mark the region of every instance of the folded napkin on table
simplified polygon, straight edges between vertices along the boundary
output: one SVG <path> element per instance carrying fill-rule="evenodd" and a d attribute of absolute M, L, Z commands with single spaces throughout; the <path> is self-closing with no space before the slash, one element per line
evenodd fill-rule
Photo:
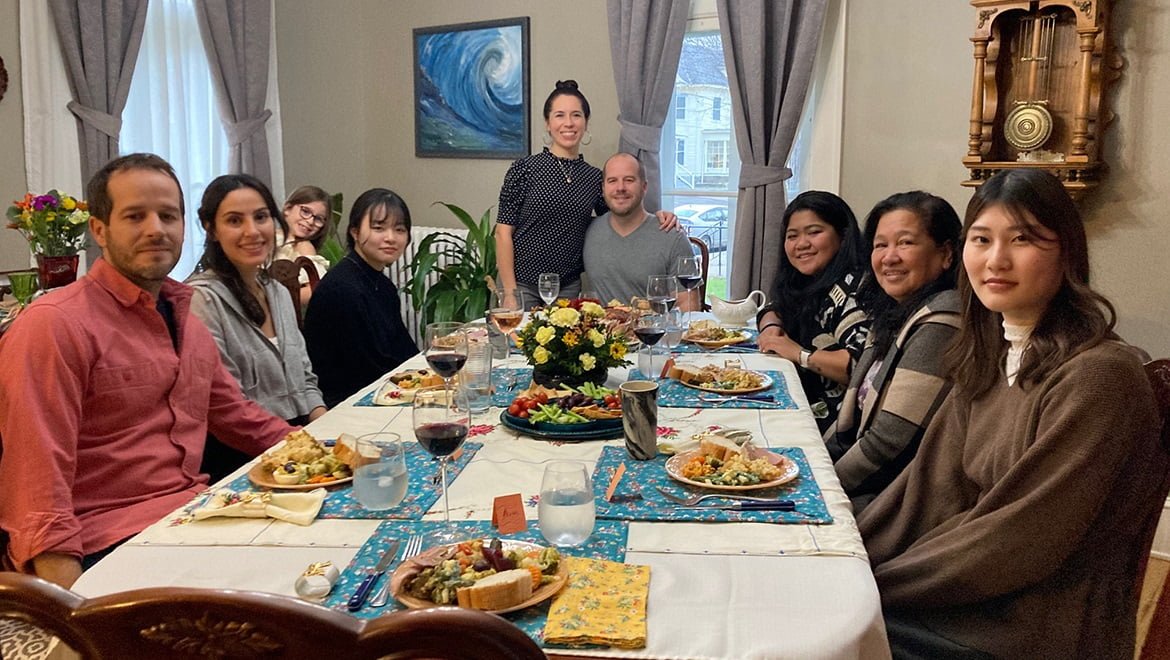
<path fill-rule="evenodd" d="M 217 516 L 261 518 L 270 517 L 300 525 L 307 526 L 314 520 L 321 508 L 326 495 L 325 488 L 318 488 L 307 492 L 282 493 L 245 491 L 239 492 L 228 489 L 217 490 L 203 505 L 194 510 L 193 515 L 196 520 Z"/>
<path fill-rule="evenodd" d="M 649 567 L 602 560 L 574 557 L 563 557 L 569 572 L 568 582 L 551 605 L 544 631 L 544 640 L 546 644 L 567 646 L 596 645 L 627 649 L 645 648 L 646 644 L 646 618 L 650 573 Z"/>

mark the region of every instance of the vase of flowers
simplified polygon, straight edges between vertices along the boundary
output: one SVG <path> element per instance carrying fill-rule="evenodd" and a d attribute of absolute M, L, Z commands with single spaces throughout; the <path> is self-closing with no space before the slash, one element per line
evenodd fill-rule
<path fill-rule="evenodd" d="M 528 363 L 533 366 L 533 379 L 539 384 L 554 388 L 561 385 L 578 386 L 586 382 L 603 383 L 610 368 L 629 365 L 625 335 L 611 333 L 604 323 L 605 310 L 594 301 L 558 299 L 550 307 L 532 312 L 530 322 L 519 331 L 517 342 Z"/>
<path fill-rule="evenodd" d="M 79 259 L 78 254 L 84 247 L 90 214 L 85 202 L 55 190 L 42 195 L 27 193 L 23 199 L 14 201 L 7 211 L 8 227 L 19 231 L 28 243 L 31 251 L 36 255 L 41 288 L 47 289 L 68 284 L 76 279 Z"/>

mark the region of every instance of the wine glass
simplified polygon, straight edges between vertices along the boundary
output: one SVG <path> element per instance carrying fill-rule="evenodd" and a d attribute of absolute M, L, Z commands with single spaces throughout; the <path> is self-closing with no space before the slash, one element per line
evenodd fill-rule
<path fill-rule="evenodd" d="M 649 365 L 646 370 L 640 369 L 647 378 L 657 379 L 658 373 L 654 366 L 654 347 L 663 337 L 666 331 L 663 324 L 661 315 L 653 314 L 644 314 L 638 318 L 635 324 L 634 332 L 643 345 L 647 348 Z"/>
<path fill-rule="evenodd" d="M 435 538 L 436 542 L 442 544 L 458 541 L 460 536 L 450 523 L 447 474 L 446 470 L 449 458 L 463 443 L 468 433 L 470 422 L 470 412 L 466 396 L 446 388 L 436 386 L 418 389 L 412 404 L 412 420 L 416 439 L 425 450 L 439 460 L 444 512 L 445 527 Z"/>
<path fill-rule="evenodd" d="M 701 257 L 695 256 L 688 257 L 678 257 L 676 265 L 676 275 L 679 285 L 689 292 L 699 288 L 703 282 Z"/>
<path fill-rule="evenodd" d="M 560 292 L 560 276 L 556 273 L 541 273 L 538 278 L 538 292 L 546 306 L 551 305 L 557 298 Z"/>
<path fill-rule="evenodd" d="M 585 464 L 577 461 L 553 461 L 546 466 L 542 480 L 538 510 L 538 519 L 541 533 L 548 542 L 558 547 L 578 546 L 585 542 L 592 533 L 595 522 L 595 506 L 591 480 Z"/>
<path fill-rule="evenodd" d="M 433 370 L 444 379 L 445 388 L 450 391 L 452 378 L 463 366 L 467 359 L 467 339 L 461 323 L 455 322 L 437 322 L 426 325 L 426 360 Z"/>
<path fill-rule="evenodd" d="M 521 323 L 524 317 L 525 303 L 524 292 L 519 289 L 505 289 L 501 287 L 494 290 L 492 294 L 491 306 L 488 311 L 488 319 L 496 329 L 506 336 L 510 335 Z"/>
<path fill-rule="evenodd" d="M 677 300 L 677 279 L 669 275 L 653 275 L 648 278 L 647 296 L 655 312 L 659 314 L 665 314 L 673 309 Z"/>

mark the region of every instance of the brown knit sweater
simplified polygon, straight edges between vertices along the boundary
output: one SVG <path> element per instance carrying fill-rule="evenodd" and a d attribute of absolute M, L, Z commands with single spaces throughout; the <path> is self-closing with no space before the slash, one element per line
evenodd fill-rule
<path fill-rule="evenodd" d="M 1005 658 L 1133 658 L 1138 564 L 1144 549 L 1140 525 L 1161 503 L 1156 493 L 1167 469 L 1167 454 L 1159 447 L 1153 394 L 1140 364 L 1123 344 L 1110 341 L 1078 354 L 1039 384 L 1023 388 L 1002 383 L 973 402 L 964 403 L 957 386 L 933 420 L 915 460 L 858 519 L 886 612 L 907 612 L 943 637 Z"/>

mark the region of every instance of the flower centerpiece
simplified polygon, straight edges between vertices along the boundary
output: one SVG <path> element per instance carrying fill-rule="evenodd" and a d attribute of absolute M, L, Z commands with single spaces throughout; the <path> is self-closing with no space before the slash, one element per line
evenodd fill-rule
<path fill-rule="evenodd" d="M 603 383 L 609 368 L 629 365 L 625 335 L 612 333 L 604 323 L 605 310 L 594 301 L 578 299 L 558 299 L 549 307 L 532 312 L 530 321 L 518 333 L 517 344 L 534 370 L 533 378 L 537 383 L 551 387 L 562 385 L 577 386 L 585 382 Z"/>
<path fill-rule="evenodd" d="M 8 227 L 19 231 L 28 243 L 31 251 L 36 255 L 42 289 L 68 284 L 76 278 L 78 259 L 78 253 L 84 248 L 90 215 L 85 202 L 55 190 L 42 195 L 27 193 L 23 199 L 14 201 L 7 211 Z"/>

